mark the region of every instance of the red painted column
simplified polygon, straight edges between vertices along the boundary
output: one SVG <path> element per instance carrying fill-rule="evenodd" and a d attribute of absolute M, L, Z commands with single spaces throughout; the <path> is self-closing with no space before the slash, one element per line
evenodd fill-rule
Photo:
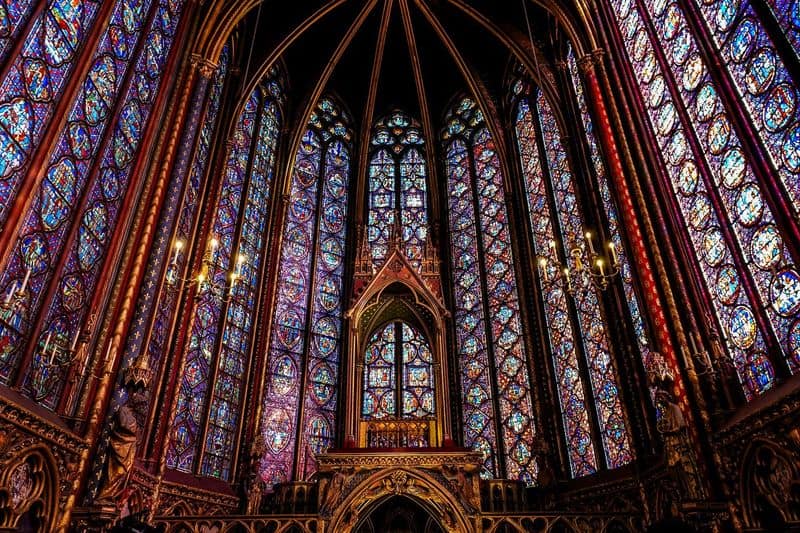
<path fill-rule="evenodd" d="M 643 237 L 636 215 L 631 195 L 624 174 L 621 159 L 612 131 L 609 118 L 595 70 L 594 60 L 585 62 L 584 75 L 590 99 L 595 109 L 600 141 L 606 155 L 608 169 L 618 195 L 622 218 L 631 248 L 631 253 L 641 284 L 646 305 L 657 340 L 659 350 L 673 376 L 676 399 L 687 419 L 691 416 L 686 391 L 680 371 L 677 353 L 670 334 L 661 300 L 659 296 L 653 271 L 651 267 Z"/>

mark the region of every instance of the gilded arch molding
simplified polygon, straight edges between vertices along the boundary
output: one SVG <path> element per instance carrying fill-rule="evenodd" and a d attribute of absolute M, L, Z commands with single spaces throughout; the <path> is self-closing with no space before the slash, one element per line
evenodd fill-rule
<path fill-rule="evenodd" d="M 369 515 L 371 511 L 391 496 L 403 496 L 409 498 L 429 512 L 440 524 L 446 533 L 471 533 L 477 531 L 477 520 L 475 516 L 475 505 L 479 506 L 479 502 L 457 496 L 429 472 L 418 468 L 400 466 L 380 469 L 359 481 L 348 491 L 339 491 L 350 494 L 335 504 L 335 510 L 330 516 L 326 531 L 341 533 L 350 533 L 361 520 Z M 338 472 L 323 490 L 335 490 L 335 476 Z"/>

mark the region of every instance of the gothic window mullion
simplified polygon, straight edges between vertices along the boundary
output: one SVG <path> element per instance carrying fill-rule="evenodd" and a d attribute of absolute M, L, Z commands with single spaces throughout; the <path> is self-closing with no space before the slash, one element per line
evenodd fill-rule
<path fill-rule="evenodd" d="M 530 107 L 535 110 L 534 127 L 537 133 L 536 138 L 539 157 L 542 162 L 542 170 L 547 198 L 551 215 L 551 222 L 555 231 L 557 256 L 562 265 L 569 265 L 569 257 L 567 253 L 567 245 L 561 219 L 557 215 L 558 209 L 553 188 L 553 178 L 548 160 L 541 124 L 540 110 L 537 104 Z M 579 340 L 585 333 L 582 329 L 575 298 L 566 298 L 569 311 L 569 318 L 574 336 L 576 332 L 581 337 L 574 337 L 573 341 L 578 353 L 577 361 L 579 366 L 580 379 L 583 390 L 584 398 L 591 400 L 593 405 L 598 401 L 591 387 L 591 378 L 588 362 L 589 358 L 584 343 Z M 590 427 L 596 456 L 596 468 L 601 469 L 607 469 L 609 464 L 603 441 L 597 409 L 587 406 L 587 410 L 589 414 Z M 540 89 L 534 89 L 529 96 L 531 102 L 536 102 Z"/>
<path fill-rule="evenodd" d="M 482 296 L 481 300 L 483 308 L 486 345 L 491 381 L 493 410 L 495 414 L 494 420 L 498 451 L 495 455 L 497 473 L 501 476 L 506 475 L 507 471 L 506 460 L 506 454 L 511 453 L 506 448 L 504 437 L 506 430 L 501 421 L 502 412 L 500 408 L 498 382 L 497 377 L 495 348 L 493 340 L 494 336 L 492 331 L 491 314 L 488 308 L 489 297 L 487 280 L 485 275 L 486 269 L 485 259 L 486 255 L 482 236 L 483 230 L 480 215 L 480 208 L 478 204 L 478 192 L 473 149 L 474 136 L 477 132 L 473 132 L 465 144 L 470 185 L 472 192 L 471 201 L 474 212 L 474 222 L 478 233 L 476 241 L 478 253 L 478 268 L 480 283 L 480 288 Z"/>
<path fill-rule="evenodd" d="M 530 371 L 531 383 L 538 383 L 540 389 L 546 389 L 546 398 L 541 401 L 551 412 L 549 419 L 540 421 L 541 430 L 557 443 L 560 460 L 559 465 L 555 465 L 557 469 L 563 469 L 565 464 L 569 470 L 570 458 L 569 446 L 566 440 L 567 430 L 563 419 L 559 414 L 560 409 L 559 394 L 556 388 L 557 371 L 554 364 L 555 359 L 547 331 L 547 321 L 544 306 L 544 293 L 543 289 L 545 281 L 541 270 L 536 268 L 537 262 L 536 245 L 528 224 L 523 223 L 519 238 L 524 239 L 532 257 L 528 263 L 532 266 L 528 273 L 532 286 L 527 303 L 532 307 L 531 314 L 536 314 L 537 332 L 535 344 L 536 351 L 544 356 L 536 360 L 531 357 L 530 367 L 537 363 L 542 370 L 542 379 L 534 380 L 536 372 Z M 517 114 L 512 111 L 509 128 L 509 145 L 513 151 L 513 165 L 517 167 L 519 192 L 515 190 L 515 194 L 522 198 L 526 197 L 525 172 L 523 165 L 523 154 L 514 134 L 514 121 Z M 534 213 L 528 201 L 522 201 L 520 207 L 523 220 L 533 220 Z M 516 109 L 518 105 L 514 98 L 510 108 Z M 547 428 L 556 426 L 555 432 Z"/>
<path fill-rule="evenodd" d="M 201 433 L 198 450 L 195 456 L 194 470 L 199 473 L 206 450 L 206 438 L 209 431 L 210 415 L 219 373 L 219 365 L 222 354 L 224 340 L 223 336 L 228 320 L 229 309 L 232 304 L 233 290 L 229 291 L 226 286 L 225 292 L 228 296 L 227 301 L 224 296 L 220 308 L 220 320 L 218 321 L 211 365 L 212 370 L 208 380 L 207 396 L 203 412 L 203 429 Z M 242 190 L 238 211 L 240 215 L 245 212 L 250 192 L 255 154 L 260 138 L 261 128 L 266 126 L 262 123 L 264 108 L 270 103 L 265 89 L 255 89 L 260 91 L 261 97 L 257 108 L 253 134 L 247 156 L 246 177 Z M 245 216 L 240 216 L 234 235 L 229 265 L 235 265 L 237 259 L 233 250 L 240 250 L 243 226 L 246 222 Z M 232 266 L 231 272 L 237 267 Z"/>
<path fill-rule="evenodd" d="M 321 209 L 327 171 L 327 156 L 331 141 L 324 141 L 319 150 L 319 158 L 320 162 L 316 179 L 318 183 L 315 202 L 315 211 L 311 242 L 310 275 L 309 289 L 306 296 L 305 309 L 305 322 L 306 326 L 303 336 L 304 349 L 300 366 L 300 393 L 298 397 L 297 421 L 293 470 L 295 479 L 300 479 L 300 451 L 305 442 L 304 436 L 305 404 L 305 392 L 308 386 L 308 368 L 311 345 L 313 339 L 311 322 L 313 318 L 312 313 L 313 307 L 312 303 L 317 291 L 317 270 L 320 229 L 320 220 L 323 214 Z"/>

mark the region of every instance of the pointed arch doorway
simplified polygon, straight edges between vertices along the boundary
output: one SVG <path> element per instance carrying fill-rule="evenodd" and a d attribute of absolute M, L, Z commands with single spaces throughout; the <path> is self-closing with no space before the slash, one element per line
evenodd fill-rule
<path fill-rule="evenodd" d="M 354 533 L 444 533 L 444 530 L 434 516 L 413 499 L 405 496 L 390 496 L 377 504 L 354 528 Z"/>

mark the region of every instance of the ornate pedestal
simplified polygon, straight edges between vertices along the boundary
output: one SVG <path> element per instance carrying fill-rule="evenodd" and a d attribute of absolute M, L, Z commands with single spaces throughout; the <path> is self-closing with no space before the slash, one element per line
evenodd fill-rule
<path fill-rule="evenodd" d="M 421 449 L 387 450 L 353 449 L 332 451 L 317 457 L 319 468 L 319 514 L 325 531 L 349 533 L 381 503 L 394 496 L 402 496 L 413 501 L 428 512 L 447 532 L 470 532 L 479 530 L 480 500 L 480 487 L 479 472 L 482 461 L 481 454 L 461 449 L 427 448 Z"/>

